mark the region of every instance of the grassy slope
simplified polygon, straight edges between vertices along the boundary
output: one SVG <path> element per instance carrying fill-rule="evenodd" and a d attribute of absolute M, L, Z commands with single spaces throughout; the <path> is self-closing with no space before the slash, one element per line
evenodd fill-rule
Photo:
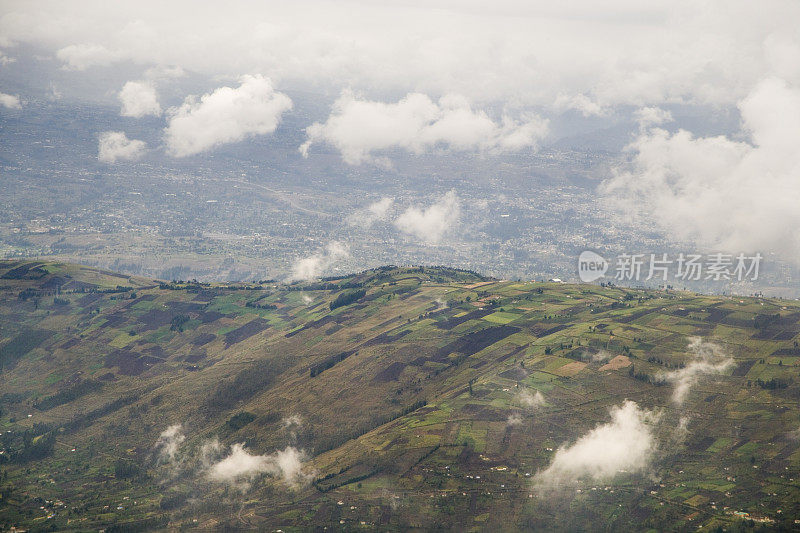
<path fill-rule="evenodd" d="M 6 458 L 19 451 L 24 430 L 30 449 L 40 442 L 42 455 L 0 464 L 0 524 L 85 529 L 118 523 L 149 530 L 160 525 L 305 528 L 312 524 L 469 529 L 523 527 L 696 528 L 747 524 L 730 513 L 739 510 L 789 523 L 800 516 L 800 453 L 794 432 L 800 425 L 799 382 L 771 391 L 755 384 L 775 378 L 798 381 L 800 308 L 797 302 L 553 284 L 492 281 L 450 269 L 379 269 L 317 285 L 168 285 L 67 264 L 0 262 L 0 421 Z M 531 477 L 550 462 L 554 450 L 608 419 L 608 409 L 627 398 L 662 411 L 656 464 L 650 476 L 624 475 L 607 484 L 586 483 L 555 499 L 533 491 Z M 293 491 L 268 477 L 258 478 L 246 492 L 210 483 L 199 474 L 176 476 L 152 459 L 153 443 L 168 424 L 183 423 L 189 450 L 217 435 L 223 443 L 246 442 L 252 452 L 269 453 L 291 444 L 308 451 L 316 482 Z M 629 376 L 629 367 L 610 369 L 581 355 L 602 349 L 629 358 L 637 372 L 651 375 L 686 362 L 687 337 L 695 334 L 716 342 L 737 362 L 725 375 L 699 381 L 680 410 L 671 403 L 672 386 L 658 386 Z M 329 304 L 342 290 L 362 284 L 368 294 L 355 303 L 330 311 Z M 531 413 L 516 400 L 520 388 L 544 393 L 548 405 Z M 688 438 L 677 445 L 670 434 L 681 416 L 690 416 Z M 252 421 L 235 430 L 225 422 L 244 411 Z M 288 431 L 281 420 L 297 413 L 305 423 Z M 781 315 L 756 330 L 758 315 Z M 511 413 L 523 416 L 520 425 L 506 424 Z M 123 477 L 118 465 L 133 465 L 131 475 Z"/>

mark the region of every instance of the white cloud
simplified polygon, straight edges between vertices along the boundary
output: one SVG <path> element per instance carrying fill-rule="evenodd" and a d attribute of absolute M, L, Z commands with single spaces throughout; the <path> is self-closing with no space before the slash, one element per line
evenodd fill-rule
<path fill-rule="evenodd" d="M 534 148 L 547 132 L 547 121 L 532 114 L 520 123 L 504 115 L 500 123 L 495 122 L 483 111 L 473 110 L 466 98 L 456 95 L 443 96 L 436 104 L 425 94 L 411 93 L 396 103 L 385 103 L 359 99 L 347 90 L 334 104 L 332 113 L 324 123 L 315 123 L 306 129 L 307 140 L 299 149 L 306 157 L 311 146 L 317 143 L 327 143 L 339 150 L 345 162 L 353 165 L 374 160 L 371 153 L 399 148 L 418 154 L 441 148 L 456 150 L 475 150 L 483 152 L 498 152 Z"/>
<path fill-rule="evenodd" d="M 372 226 L 375 222 L 385 220 L 389 217 L 389 213 L 394 202 L 393 198 L 385 197 L 372 203 L 364 209 L 359 210 L 347 217 L 347 223 L 352 226 L 360 227 L 366 229 Z"/>
<path fill-rule="evenodd" d="M 269 455 L 253 455 L 245 447 L 244 442 L 231 445 L 229 449 L 222 445 L 217 438 L 204 441 L 194 455 L 178 462 L 178 455 L 181 447 L 186 439 L 181 424 L 176 424 L 169 427 L 161 433 L 154 446 L 159 458 L 159 462 L 167 463 L 175 467 L 190 465 L 192 469 L 197 469 L 210 480 L 228 484 L 247 491 L 251 482 L 263 473 L 280 479 L 291 488 L 297 488 L 309 482 L 313 477 L 313 472 L 308 471 L 303 467 L 307 457 L 304 451 L 290 446 Z M 298 427 L 301 423 L 299 416 L 289 417 L 288 429 Z"/>
<path fill-rule="evenodd" d="M 457 224 L 460 216 L 460 202 L 454 191 L 450 191 L 435 203 L 425 208 L 413 206 L 406 209 L 394 222 L 397 228 L 406 233 L 428 243 L 435 244 L 441 241 L 444 236 Z"/>
<path fill-rule="evenodd" d="M 266 465 L 267 461 L 266 457 L 258 455 L 251 455 L 244 447 L 243 443 L 238 443 L 231 446 L 229 455 L 211 466 L 208 473 L 209 478 L 219 481 L 228 482 L 240 481 L 244 479 L 251 479 L 262 473 L 266 470 Z"/>
<path fill-rule="evenodd" d="M 119 60 L 119 54 L 111 51 L 101 45 L 95 44 L 73 44 L 57 50 L 56 57 L 63 62 L 65 69 L 82 71 L 93 66 L 107 66 Z"/>
<path fill-rule="evenodd" d="M 673 134 L 658 128 L 645 131 L 628 147 L 634 153 L 631 168 L 616 175 L 604 183 L 603 192 L 623 211 L 632 212 L 642 225 L 659 224 L 674 240 L 691 240 L 717 251 L 742 252 L 774 252 L 786 259 L 800 263 L 800 210 L 796 207 L 800 192 L 800 153 L 797 142 L 797 133 L 800 129 L 800 90 L 775 77 L 760 83 L 739 105 L 745 134 L 750 142 L 737 141 L 723 136 L 697 138 L 683 129 Z"/>
<path fill-rule="evenodd" d="M 337 241 L 333 241 L 327 245 L 324 249 L 308 257 L 297 260 L 292 266 L 292 271 L 286 281 L 289 282 L 314 279 L 319 277 L 329 268 L 342 259 L 349 257 L 349 251 L 346 245 Z"/>
<path fill-rule="evenodd" d="M 292 103 L 289 97 L 282 93 L 275 91 L 270 80 L 259 75 L 253 76 L 242 76 L 239 88 L 223 87 L 202 96 L 199 100 L 195 97 L 188 97 L 180 107 L 169 109 L 170 118 L 165 134 L 168 151 L 176 157 L 183 157 L 199 153 L 222 144 L 240 141 L 250 136 L 268 134 L 275 131 L 284 112 L 292 108 Z"/>
<path fill-rule="evenodd" d="M 589 478 L 597 481 L 611 479 L 621 472 L 635 473 L 647 469 L 651 461 L 656 445 L 651 426 L 658 418 L 653 413 L 642 409 L 633 401 L 625 401 L 622 405 L 611 409 L 611 421 L 597 426 L 572 444 L 562 446 L 557 450 L 549 467 L 535 476 L 537 484 L 544 487 L 563 484 L 585 478 Z"/>
<path fill-rule="evenodd" d="M 11 109 L 21 109 L 22 105 L 19 97 L 17 96 L 4 93 L 0 93 L 0 106 L 2 106 Z"/>
<path fill-rule="evenodd" d="M 133 139 L 128 139 L 124 132 L 107 131 L 99 134 L 99 146 L 98 161 L 109 163 L 114 163 L 118 160 L 134 160 L 141 156 L 145 149 L 146 143 L 142 141 Z"/>
<path fill-rule="evenodd" d="M 530 409 L 535 409 L 546 404 L 544 397 L 540 391 L 535 391 L 535 394 L 523 389 L 517 394 L 516 399 L 523 407 Z"/>
<path fill-rule="evenodd" d="M 155 88 L 151 82 L 143 81 L 129 81 L 124 85 L 119 94 L 119 99 L 122 104 L 121 115 L 138 118 L 149 115 L 159 116 L 162 112 L 158 101 L 158 97 Z"/>
<path fill-rule="evenodd" d="M 7 55 L 2 51 L 0 51 L 0 65 L 4 65 L 3 66 L 16 62 L 16 59 Z"/>
<path fill-rule="evenodd" d="M 289 447 L 270 455 L 254 455 L 249 453 L 241 442 L 231 446 L 228 455 L 210 466 L 207 473 L 208 478 L 214 481 L 226 483 L 246 489 L 255 478 L 263 474 L 267 474 L 279 478 L 285 483 L 293 488 L 303 485 L 309 481 L 312 476 L 303 472 L 303 462 L 307 459 L 304 451 Z"/>
<path fill-rule="evenodd" d="M 154 446 L 159 454 L 159 459 L 163 462 L 174 462 L 176 458 L 180 445 L 184 442 L 185 436 L 183 433 L 181 424 L 176 424 L 169 427 L 161 433 Z"/>
<path fill-rule="evenodd" d="M 693 358 L 682 368 L 672 371 L 659 373 L 656 377 L 674 384 L 673 400 L 678 406 L 682 405 L 691 389 L 700 379 L 704 375 L 723 373 L 734 364 L 733 359 L 729 357 L 719 345 L 704 341 L 698 337 L 690 338 L 688 349 Z"/>
<path fill-rule="evenodd" d="M 303 464 L 307 458 L 305 452 L 292 447 L 286 447 L 284 450 L 276 452 L 269 457 L 273 465 L 270 470 L 272 474 L 280 477 L 284 482 L 292 487 L 302 486 L 311 480 L 312 474 L 303 472 Z"/>

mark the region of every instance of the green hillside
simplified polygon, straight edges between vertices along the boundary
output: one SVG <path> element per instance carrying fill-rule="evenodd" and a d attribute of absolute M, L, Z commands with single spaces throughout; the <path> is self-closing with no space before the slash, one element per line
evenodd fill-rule
<path fill-rule="evenodd" d="M 800 444 L 800 302 L 567 284 L 500 281 L 449 268 L 383 268 L 311 283 L 206 284 L 194 282 L 158 282 L 70 264 L 0 261 L 0 528 L 21 527 L 28 530 L 145 531 L 164 529 L 407 529 L 500 530 L 518 529 L 755 530 L 764 527 L 800 528 Z M 641 462 L 618 468 L 598 461 L 624 446 L 645 445 Z M 636 424 L 622 423 L 623 413 L 637 415 Z"/>

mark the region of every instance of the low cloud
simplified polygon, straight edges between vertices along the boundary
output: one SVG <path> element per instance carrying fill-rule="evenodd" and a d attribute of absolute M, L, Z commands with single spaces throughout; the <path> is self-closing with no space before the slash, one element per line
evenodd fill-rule
<path fill-rule="evenodd" d="M 181 424 L 176 424 L 169 427 L 161 433 L 154 446 L 159 458 L 160 462 L 172 463 L 176 460 L 177 454 L 181 445 L 185 440 Z"/>
<path fill-rule="evenodd" d="M 454 191 L 450 191 L 435 203 L 425 208 L 413 206 L 406 209 L 394 222 L 395 226 L 403 232 L 431 244 L 437 244 L 458 222 L 461 212 L 459 199 Z"/>
<path fill-rule="evenodd" d="M 733 359 L 729 357 L 719 345 L 704 341 L 698 337 L 690 338 L 688 350 L 694 358 L 683 368 L 672 371 L 658 373 L 657 378 L 674 384 L 673 402 L 679 406 L 683 404 L 691 389 L 704 375 L 720 374 L 724 372 L 734 364 Z"/>
<path fill-rule="evenodd" d="M 391 208 L 394 204 L 394 200 L 388 197 L 384 197 L 363 209 L 358 210 L 347 218 L 347 223 L 352 226 L 359 227 L 366 229 L 370 228 L 375 222 L 386 220 L 389 216 Z"/>
<path fill-rule="evenodd" d="M 546 402 L 544 397 L 540 391 L 531 392 L 522 388 L 514 397 L 514 402 L 520 406 L 525 410 L 532 411 L 544 406 Z M 507 419 L 507 426 L 514 426 L 521 425 L 523 421 L 523 414 L 520 412 L 512 412 Z"/>
<path fill-rule="evenodd" d="M 333 241 L 327 245 L 324 249 L 308 257 L 297 260 L 292 266 L 292 271 L 286 280 L 289 282 L 307 280 L 311 280 L 319 277 L 329 268 L 342 259 L 349 257 L 349 251 L 346 245 L 337 241 Z"/>
<path fill-rule="evenodd" d="M 536 391 L 533 393 L 527 390 L 521 390 L 516 397 L 516 401 L 525 408 L 530 409 L 535 409 L 544 406 L 546 402 L 544 397 L 540 391 Z"/>
<path fill-rule="evenodd" d="M 274 132 L 280 122 L 282 114 L 292 108 L 292 101 L 286 94 L 275 91 L 270 80 L 259 75 L 253 76 L 247 75 L 242 77 L 238 88 L 222 87 L 199 98 L 189 96 L 180 107 L 169 109 L 169 122 L 165 132 L 165 136 L 168 152 L 175 157 L 185 157 L 205 151 L 222 144 L 237 142 L 251 136 L 269 134 Z"/>
<path fill-rule="evenodd" d="M 140 140 L 128 139 L 125 133 L 120 131 L 108 131 L 100 134 L 99 139 L 98 160 L 107 163 L 114 163 L 118 160 L 134 160 L 140 157 L 144 151 L 146 143 Z"/>
<path fill-rule="evenodd" d="M 303 421 L 301 415 L 291 415 L 282 419 L 282 423 L 285 428 L 294 428 L 302 426 Z"/>
<path fill-rule="evenodd" d="M 82 71 L 93 66 L 106 66 L 114 63 L 120 59 L 120 55 L 112 51 L 101 45 L 95 44 L 73 44 L 60 49 L 56 53 L 57 58 L 64 63 L 64 69 Z"/>
<path fill-rule="evenodd" d="M 737 253 L 774 252 L 779 257 L 800 265 L 800 213 L 796 201 L 800 196 L 800 181 L 797 177 L 800 166 L 800 152 L 797 148 L 796 132 L 800 130 L 800 88 L 775 77 L 760 82 L 738 105 L 742 120 L 742 133 L 747 142 L 723 136 L 697 137 L 682 129 L 674 133 L 658 128 L 645 128 L 628 148 L 633 155 L 630 166 L 602 184 L 601 191 L 621 213 L 632 214 L 634 222 L 647 227 L 657 224 L 675 241 L 693 241 L 714 251 Z M 654 111 L 641 110 L 640 121 L 644 126 L 668 119 Z"/>
<path fill-rule="evenodd" d="M 16 62 L 16 58 L 11 57 L 7 55 L 2 51 L 0 51 L 0 65 L 4 65 L 3 66 Z"/>
<path fill-rule="evenodd" d="M 247 490 L 254 479 L 261 475 L 266 474 L 281 480 L 291 488 L 298 488 L 308 483 L 312 479 L 312 474 L 303 472 L 303 464 L 306 459 L 306 453 L 293 447 L 287 447 L 283 450 L 269 455 L 254 455 L 247 451 L 243 443 L 238 443 L 230 446 L 227 455 L 210 465 L 207 472 L 207 478 L 214 481 L 228 484 Z"/>
<path fill-rule="evenodd" d="M 297 435 L 298 431 L 302 428 L 303 424 L 303 418 L 299 415 L 295 414 L 284 418 L 282 421 L 282 424 L 288 435 L 291 443 L 296 443 L 297 439 Z"/>
<path fill-rule="evenodd" d="M 154 85 L 148 81 L 129 81 L 122 88 L 118 96 L 122 106 L 121 115 L 138 118 L 149 115 L 160 116 L 162 112 Z"/>
<path fill-rule="evenodd" d="M 604 362 L 609 360 L 613 358 L 614 354 L 602 349 L 592 353 L 584 352 L 591 360 L 593 362 Z"/>
<path fill-rule="evenodd" d="M 21 109 L 22 105 L 19 97 L 17 96 L 4 93 L 0 93 L 0 106 L 11 109 Z"/>
<path fill-rule="evenodd" d="M 521 414 L 522 413 L 513 413 L 508 417 L 507 422 L 507 426 L 517 426 L 522 424 L 523 422 L 523 418 Z"/>
<path fill-rule="evenodd" d="M 679 444 L 685 441 L 689 434 L 689 424 L 691 421 L 691 417 L 684 415 L 679 418 L 678 423 L 673 432 L 673 439 L 674 443 Z"/>
<path fill-rule="evenodd" d="M 154 450 L 158 455 L 158 462 L 172 466 L 173 473 L 191 473 L 211 481 L 228 484 L 244 491 L 248 490 L 252 482 L 261 475 L 267 475 L 280 480 L 293 489 L 303 487 L 313 479 L 314 473 L 305 468 L 307 457 L 304 451 L 291 446 L 268 455 L 251 454 L 246 448 L 244 443 L 235 443 L 228 447 L 221 444 L 217 438 L 207 440 L 188 454 L 181 454 L 181 448 L 186 438 L 181 424 L 176 424 L 169 427 L 161 433 L 154 446 Z M 290 417 L 290 425 L 300 424 L 299 417 L 294 418 Z"/>
<path fill-rule="evenodd" d="M 396 149 L 403 149 L 415 154 L 421 154 L 439 148 L 461 151 L 468 150 L 489 153 L 534 149 L 547 134 L 548 121 L 532 114 L 518 121 L 504 115 L 499 123 L 494 121 L 483 110 L 473 110 L 468 100 L 462 96 L 448 94 L 435 103 L 425 94 L 411 93 L 396 103 L 386 103 L 359 99 L 352 92 L 346 91 L 334 104 L 332 112 L 325 123 L 315 123 L 306 129 L 307 139 L 299 151 L 307 158 L 311 145 L 326 143 L 336 148 L 346 163 L 353 165 L 374 161 L 372 152 Z"/>
<path fill-rule="evenodd" d="M 611 409 L 611 421 L 597 426 L 571 445 L 564 445 L 557 450 L 549 467 L 536 475 L 536 483 L 543 487 L 565 484 L 585 478 L 597 481 L 610 479 L 622 472 L 636 473 L 648 469 L 656 448 L 656 443 L 651 426 L 657 421 L 658 416 L 648 410 L 642 410 L 634 401 L 625 401 L 622 405 Z"/>

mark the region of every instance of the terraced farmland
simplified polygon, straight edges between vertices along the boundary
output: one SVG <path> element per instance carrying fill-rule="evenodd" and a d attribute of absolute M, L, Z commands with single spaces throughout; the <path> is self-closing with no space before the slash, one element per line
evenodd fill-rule
<path fill-rule="evenodd" d="M 500 281 L 453 269 L 387 267 L 314 283 L 210 284 L 152 281 L 68 264 L 0 262 L 0 430 L 0 524 L 35 529 L 293 528 L 478 529 L 733 529 L 781 525 L 792 528 L 800 517 L 800 304 L 795 300 L 719 297 L 585 285 Z M 554 484 L 544 482 L 572 445 L 608 422 L 628 399 L 643 413 L 650 444 L 646 463 L 597 477 L 588 470 Z M 208 452 L 253 460 L 259 467 L 226 478 Z M 341 294 L 358 289 L 366 292 L 347 305 L 330 306 Z M 241 453 L 229 446 L 244 442 Z"/>

